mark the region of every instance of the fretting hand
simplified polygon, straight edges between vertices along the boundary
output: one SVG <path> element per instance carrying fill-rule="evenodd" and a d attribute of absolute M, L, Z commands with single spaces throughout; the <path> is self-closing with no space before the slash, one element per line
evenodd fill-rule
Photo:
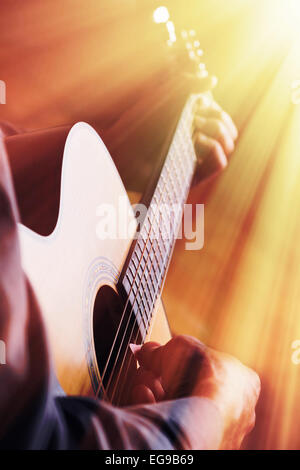
<path fill-rule="evenodd" d="M 232 119 L 220 106 L 213 98 L 211 91 L 216 84 L 216 79 L 213 75 L 202 78 L 190 78 L 191 88 L 191 92 L 199 93 L 199 97 L 195 109 L 195 114 L 193 126 L 193 139 L 199 164 L 197 169 L 195 181 L 206 179 L 217 174 L 227 166 L 228 159 L 234 150 L 235 146 L 235 142 L 238 136 L 238 131 Z"/>

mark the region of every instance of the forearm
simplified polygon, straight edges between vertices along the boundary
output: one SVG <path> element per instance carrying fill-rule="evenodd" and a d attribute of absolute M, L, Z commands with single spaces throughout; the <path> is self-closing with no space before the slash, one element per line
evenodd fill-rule
<path fill-rule="evenodd" d="M 37 305 L 32 292 L 26 280 L 22 270 L 17 226 L 18 214 L 5 148 L 2 140 L 0 137 L 0 339 L 5 343 L 5 363 L 0 365 L 0 439 L 12 424 L 18 414 L 22 413 L 32 399 L 47 383 L 48 362 L 46 349 L 47 347 Z"/>
<path fill-rule="evenodd" d="M 148 430 L 148 441 L 146 440 L 149 449 L 194 450 L 206 450 L 217 449 L 221 446 L 223 425 L 220 413 L 214 402 L 206 398 L 191 397 L 170 401 L 162 402 L 152 405 L 138 406 L 127 410 L 137 417 L 145 420 L 143 429 Z"/>
<path fill-rule="evenodd" d="M 151 405 L 143 405 L 127 408 L 117 408 L 101 401 L 82 398 L 65 397 L 54 400 L 55 408 L 52 408 L 52 424 L 53 434 L 50 439 L 60 448 L 119 450 L 196 450 L 218 449 L 220 445 L 222 436 L 222 425 L 220 415 L 212 401 L 204 398 L 189 398 L 159 403 Z M 44 442 L 42 447 L 47 448 L 49 443 Z"/>

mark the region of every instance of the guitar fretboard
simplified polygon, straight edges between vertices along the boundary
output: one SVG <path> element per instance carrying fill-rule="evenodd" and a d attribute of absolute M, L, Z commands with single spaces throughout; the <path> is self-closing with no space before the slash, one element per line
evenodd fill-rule
<path fill-rule="evenodd" d="M 187 101 L 180 118 L 171 144 L 145 218 L 140 231 L 137 235 L 137 239 L 124 275 L 122 282 L 141 332 L 143 340 L 148 332 L 153 313 L 154 307 L 162 289 L 170 260 L 182 219 L 184 207 L 195 171 L 196 157 L 192 137 L 192 125 L 194 113 L 194 106 L 198 95 L 192 95 Z"/>

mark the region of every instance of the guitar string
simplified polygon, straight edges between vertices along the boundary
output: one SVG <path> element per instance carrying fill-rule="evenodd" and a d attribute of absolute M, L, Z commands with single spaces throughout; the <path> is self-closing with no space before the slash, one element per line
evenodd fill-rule
<path fill-rule="evenodd" d="M 165 275 L 167 271 L 168 262 L 170 262 L 173 250 L 175 246 L 175 239 L 174 237 L 171 243 L 168 248 L 162 268 L 166 270 L 161 273 L 161 278 L 157 286 L 157 291 L 155 294 L 154 299 L 151 306 L 150 312 L 152 312 L 150 320 L 148 326 L 149 328 L 152 318 L 153 310 L 157 301 L 159 297 L 159 291 L 161 291 L 166 278 Z M 183 190 L 180 196 L 181 197 L 181 201 L 185 201 L 188 195 L 188 194 L 195 169 L 195 158 L 192 164 L 191 173 L 187 176 L 185 176 L 185 188 L 183 185 Z M 125 374 L 122 370 L 128 348 L 125 354 L 119 371 L 118 377 L 115 388 L 114 393 L 117 388 L 119 377 L 121 375 L 121 371 L 124 375 L 123 386 L 124 387 L 130 367 L 130 362 L 132 362 L 134 358 L 133 355 L 130 356 Z M 192 124 L 194 113 L 194 104 L 192 103 L 190 114 L 190 128 Z M 134 332 L 134 327 L 131 332 L 130 340 L 129 342 L 137 342 L 139 332 L 137 332 L 136 336 L 134 341 L 131 340 L 132 336 Z M 174 224 L 173 230 L 173 236 L 176 236 L 175 230 L 179 231 L 178 230 L 179 225 Z M 189 158 L 184 151 L 180 154 L 185 156 L 185 161 L 187 158 L 190 165 L 191 161 Z M 186 126 L 188 135 L 187 138 L 192 136 L 192 133 L 188 126 Z M 142 342 L 144 342 L 144 340 L 147 335 L 149 330 L 147 330 Z M 183 160 L 179 157 L 179 164 Z M 180 217 L 182 219 L 182 212 Z M 168 156 L 166 160 L 167 163 Z M 121 397 L 121 394 L 118 395 Z M 121 391 L 122 394 L 122 388 Z"/>
<path fill-rule="evenodd" d="M 149 317 L 147 313 L 146 328 L 142 335 L 142 343 L 143 343 L 147 335 L 151 320 L 151 312 L 156 299 L 157 292 L 159 289 L 162 276 L 163 277 L 165 260 L 162 257 L 163 261 L 159 266 L 157 263 L 158 278 L 155 286 L 153 286 L 154 288 L 153 300 L 150 304 Z M 112 400 L 114 399 L 116 388 L 118 384 L 124 363 L 126 359 L 126 355 L 128 351 L 128 345 L 132 342 L 136 342 L 139 334 L 139 330 L 136 336 L 135 341 L 132 341 L 132 337 L 137 323 L 136 317 L 131 330 L 129 340 L 127 346 L 126 352 L 124 355 L 122 362 L 120 366 L 119 373 L 117 377 L 112 396 Z M 151 253 L 147 258 L 147 262 L 142 274 L 142 278 L 147 282 L 149 274 L 153 268 L 154 262 L 154 257 L 151 261 Z M 138 314 L 140 314 L 143 300 L 141 295 L 136 308 Z M 155 253 L 155 247 L 153 250 L 153 246 L 157 244 L 157 240 L 154 240 L 150 249 L 152 253 Z M 154 230 L 152 231 L 156 231 L 155 221 L 152 226 Z M 141 281 L 139 287 L 144 283 Z M 150 261 L 151 265 L 148 267 Z M 167 253 L 170 251 L 167 249 Z M 130 326 L 130 323 L 127 324 Z"/>
<path fill-rule="evenodd" d="M 130 296 L 132 292 L 133 287 L 135 283 L 134 282 L 138 275 L 139 267 L 140 267 L 144 252 L 147 251 L 146 248 L 147 242 L 149 241 L 151 234 L 152 225 L 151 225 L 147 240 L 143 240 L 144 246 L 142 251 L 142 255 L 139 262 L 134 275 L 133 279 L 127 298 L 123 311 L 121 319 L 115 337 L 114 341 L 111 348 L 110 353 L 107 360 L 106 365 L 102 374 L 102 382 L 104 380 L 111 356 L 123 321 L 128 305 L 130 301 Z M 133 309 L 131 309 L 125 330 L 125 336 L 127 329 L 129 323 L 133 312 L 134 315 Z M 132 306 L 134 306 L 135 300 L 136 302 L 137 295 L 139 291 L 138 290 L 133 300 Z M 136 284 L 139 288 L 142 283 L 143 279 L 141 276 L 140 280 L 140 284 Z M 101 383 L 96 393 L 97 395 L 101 387 Z M 146 264 L 147 264 L 149 258 L 148 256 Z M 149 256 L 152 251 L 149 251 Z M 137 242 L 138 243 L 139 239 Z M 152 249 L 152 244 L 151 247 Z M 122 348 L 122 343 L 121 346 Z"/>
<path fill-rule="evenodd" d="M 161 288 L 161 281 L 164 276 L 166 271 L 168 258 L 171 251 L 174 246 L 174 238 L 172 244 L 172 241 L 167 250 L 164 260 L 161 252 L 163 261 L 162 266 L 162 270 L 160 274 L 160 278 L 157 284 L 157 288 L 155 292 L 154 299 L 151 306 L 150 313 L 152 312 L 158 297 L 156 297 L 157 293 Z M 182 206 L 182 201 L 186 199 L 191 180 L 193 175 L 193 170 L 190 175 L 185 177 L 185 185 L 179 196 L 181 200 L 181 204 Z M 128 344 L 127 349 L 124 355 L 123 359 L 115 385 L 115 388 L 113 394 L 113 398 L 115 393 L 116 389 L 122 370 L 123 365 L 126 359 L 126 355 L 128 351 Z M 129 344 L 131 341 L 137 321 L 137 318 L 135 318 L 135 322 L 131 331 Z M 172 236 L 176 235 L 175 231 L 180 225 L 176 225 L 173 230 Z M 147 314 L 147 320 L 149 320 L 147 327 L 149 328 L 152 318 L 151 314 L 150 320 Z M 125 374 L 127 374 L 130 366 L 130 360 L 129 363 Z M 149 330 L 147 329 L 145 334 L 143 338 L 143 342 Z M 140 305 L 142 301 L 142 297 L 139 303 L 138 310 L 140 310 Z M 138 337 L 139 331 L 138 331 L 135 340 L 136 343 Z M 145 273 L 148 260 L 144 269 L 143 275 Z M 153 264 L 152 263 L 148 272 L 149 273 Z M 160 197 L 163 198 L 163 192 Z M 187 183 L 187 179 L 189 179 L 188 185 Z M 132 360 L 132 355 L 129 359 Z M 189 159 L 189 165 L 191 162 Z M 168 156 L 166 160 L 167 162 Z"/>
<path fill-rule="evenodd" d="M 133 309 L 139 292 L 139 289 L 145 279 L 144 276 L 148 262 L 150 257 L 153 253 L 153 246 L 156 241 L 154 237 L 151 244 L 150 250 L 147 257 L 146 256 L 145 266 L 138 285 L 138 289 L 136 294 L 132 303 L 132 308 L 127 323 L 124 335 L 120 346 L 115 364 L 116 365 L 120 352 L 122 348 L 126 333 L 132 317 L 132 313 L 134 315 Z M 153 232 L 152 230 L 155 224 L 151 224 L 149 233 L 142 252 L 142 255 L 135 274 L 130 291 L 131 294 L 131 291 L 137 276 L 139 268 L 141 264 L 141 261 L 144 256 L 144 252 L 147 251 L 146 246 Z M 167 181 L 164 181 L 162 189 L 163 191 L 167 185 Z M 112 378 L 114 371 L 115 367 L 114 366 L 110 379 Z M 155 220 L 155 216 L 158 212 L 157 210 L 154 214 L 153 220 Z M 159 203 L 163 196 L 163 192 L 161 192 L 160 199 Z M 149 327 L 150 322 L 147 316 L 148 323 L 147 327 Z M 110 385 L 111 379 L 107 385 L 107 389 Z M 134 330 L 136 322 L 135 320 L 133 327 Z M 150 270 L 153 265 L 151 262 Z M 140 305 L 141 300 L 138 304 Z M 155 253 L 153 258 L 154 260 Z M 166 162 L 168 158 L 167 156 Z"/>
<path fill-rule="evenodd" d="M 106 373 L 113 350 L 121 328 L 125 313 L 129 302 L 132 289 L 134 282 L 133 283 L 130 288 L 121 319 L 111 348 L 109 356 L 107 360 L 105 368 L 102 374 L 102 382 L 104 377 Z M 194 108 L 197 103 L 197 95 L 193 95 L 194 97 L 193 101 L 190 105 L 191 110 L 190 108 L 185 111 L 190 114 L 190 120 L 191 122 L 191 118 L 194 114 L 195 108 Z M 138 270 L 140 266 L 142 258 L 141 258 L 134 276 L 133 281 L 135 281 L 138 273 Z M 96 392 L 98 394 L 101 387 L 101 383 Z M 142 256 L 146 247 L 146 245 L 146 243 L 144 249 L 142 252 Z M 134 302 L 136 299 L 136 297 L 134 297 Z M 148 242 L 149 238 L 145 241 Z M 189 129 L 188 132 L 190 132 Z M 183 114 L 182 117 L 183 119 Z"/>
<path fill-rule="evenodd" d="M 111 358 L 115 345 L 117 339 L 121 328 L 128 305 L 130 298 L 130 296 L 134 282 L 131 287 L 130 288 L 128 295 L 122 314 L 112 345 L 105 365 L 103 373 L 101 375 L 101 379 L 99 380 L 99 384 L 96 391 L 96 396 L 98 396 L 101 389 L 102 387 L 105 393 L 103 382 L 106 373 L 108 368 L 109 362 Z M 194 110 L 193 109 L 194 105 L 195 105 L 197 100 L 194 100 L 194 103 L 191 103 L 191 110 L 188 111 L 192 114 Z M 141 263 L 141 259 L 140 261 L 133 280 L 134 281 L 135 281 L 137 275 L 138 269 Z M 183 110 L 182 117 L 183 117 L 184 112 Z M 134 301 L 137 300 L 135 296 Z M 149 237 L 146 242 L 147 243 L 149 239 Z M 142 256 L 144 252 L 144 250 L 143 249 Z M 144 248 L 145 249 L 146 247 L 146 243 Z"/>
<path fill-rule="evenodd" d="M 170 261 L 170 255 L 175 245 L 175 237 L 172 241 L 167 250 L 163 264 L 163 270 L 160 274 L 160 278 L 156 288 L 155 297 L 152 303 L 150 311 L 152 312 L 159 297 L 159 293 L 163 287 L 163 283 L 165 279 L 165 274 L 167 269 L 168 261 Z M 125 354 L 122 361 L 116 382 L 115 389 L 112 398 L 113 400 L 115 392 L 117 389 L 118 382 L 120 378 L 122 372 L 124 375 L 123 388 L 126 381 L 127 376 L 130 368 L 130 364 L 134 358 L 132 354 L 129 358 L 129 362 L 126 369 L 125 374 L 122 370 L 126 358 Z M 185 201 L 188 191 L 189 185 L 187 185 L 182 192 L 181 196 Z M 136 343 L 138 337 L 139 331 L 136 335 L 134 341 L 132 341 L 132 336 L 134 333 L 134 327 L 131 332 L 130 343 Z M 176 230 L 180 225 L 175 225 L 172 235 L 174 238 L 176 235 Z M 143 339 L 143 342 L 148 333 L 148 329 Z M 192 178 L 193 172 L 189 180 L 189 184 L 190 184 Z M 152 319 L 151 317 L 148 326 L 149 327 Z M 178 215 L 179 221 L 180 219 Z"/>
<path fill-rule="evenodd" d="M 128 327 L 132 316 L 133 311 L 133 307 L 128 320 L 125 331 L 117 356 L 117 360 L 115 362 L 112 373 L 111 374 L 109 382 L 107 386 L 107 390 L 109 388 L 114 372 L 117 362 L 119 355 L 123 346 L 123 344 Z M 146 263 L 141 279 L 142 282 L 140 282 L 138 287 L 141 287 L 140 286 L 144 280 L 143 277 L 145 273 L 148 262 L 153 245 L 156 240 L 153 240 L 152 243 L 150 251 Z M 132 339 L 132 335 L 135 327 L 136 326 L 137 318 L 135 318 L 135 320 L 130 336 Z M 152 229 L 152 225 L 149 234 L 146 244 L 149 240 Z M 164 181 L 163 189 L 165 188 L 167 184 L 167 180 Z M 149 328 L 150 322 L 148 316 L 147 317 L 148 323 L 147 328 Z M 162 191 L 160 198 L 160 200 L 161 200 L 164 194 Z M 126 358 L 127 350 L 124 356 L 123 363 Z M 137 294 L 134 299 L 133 306 L 136 300 Z M 153 265 L 153 263 L 151 263 L 151 265 L 150 270 Z M 144 254 L 145 248 L 144 249 L 142 255 Z M 120 368 L 120 373 L 122 370 L 122 368 Z M 180 196 L 182 197 L 183 191 Z M 163 264 L 164 265 L 165 263 L 165 259 Z M 139 305 L 139 307 L 141 302 L 140 300 Z M 143 339 L 144 340 L 146 335 L 145 335 Z M 136 275 L 134 279 L 135 281 L 136 277 Z M 181 199 L 181 203 L 182 205 L 182 201 Z M 189 163 L 191 163 L 190 160 Z M 137 293 L 139 292 L 138 290 Z M 156 296 L 156 291 L 155 294 Z"/>
<path fill-rule="evenodd" d="M 123 311 L 119 326 L 116 333 L 114 341 L 111 348 L 109 356 L 107 360 L 106 365 L 102 374 L 102 382 L 104 380 L 111 356 L 123 321 L 128 305 L 130 301 L 130 296 L 136 279 L 138 275 L 139 268 L 141 264 L 144 253 L 146 251 L 146 246 L 149 241 L 151 234 L 151 230 L 153 225 L 151 224 L 148 238 L 146 240 L 143 240 L 144 244 L 142 255 L 138 264 L 127 298 Z M 129 316 L 123 337 L 123 340 L 126 333 L 128 325 L 134 313 L 132 308 L 129 314 Z M 138 290 L 133 300 L 132 307 L 133 307 L 137 298 Z M 138 289 L 142 283 L 143 279 L 141 276 L 139 284 L 137 285 Z M 149 251 L 147 260 L 146 265 L 147 265 L 149 257 L 151 252 Z M 97 392 L 98 393 L 101 387 L 101 383 Z M 152 243 L 150 250 L 153 245 Z M 122 342 L 121 347 L 122 349 Z M 118 360 L 118 355 L 117 358 Z"/>
<path fill-rule="evenodd" d="M 155 253 L 153 250 L 153 246 L 156 240 L 154 238 L 152 241 L 149 252 L 145 258 L 144 253 L 147 252 L 146 245 L 148 244 L 153 232 L 154 224 L 152 223 L 143 249 L 140 261 L 137 268 L 136 267 L 136 272 L 130 289 L 129 298 L 135 281 L 138 276 L 139 270 L 141 263 L 143 257 L 145 261 L 145 267 L 143 270 L 141 277 L 138 282 L 137 287 L 137 291 L 135 295 L 131 306 L 132 308 L 130 312 L 129 316 L 121 344 L 115 362 L 116 365 L 119 355 L 123 346 L 123 343 L 131 320 L 134 314 L 133 310 L 136 302 L 140 287 L 145 279 L 144 274 L 146 270 L 146 267 L 152 254 L 154 254 L 153 259 L 154 261 Z M 115 365 L 112 371 L 109 382 L 107 386 L 107 390 L 109 388 L 112 376 L 113 376 L 115 367 Z M 147 316 L 147 327 L 149 327 L 150 322 Z M 136 320 L 133 326 L 133 330 L 136 325 Z M 164 183 L 162 190 L 167 185 Z M 154 265 L 152 261 L 150 268 Z M 153 220 L 157 212 L 152 215 L 154 215 Z M 140 306 L 141 299 L 139 303 Z M 162 198 L 162 193 L 161 196 Z"/>
<path fill-rule="evenodd" d="M 128 306 L 129 300 L 134 282 L 136 279 L 143 255 L 152 232 L 153 223 L 150 228 L 149 235 L 146 241 L 142 254 L 140 261 L 136 270 L 126 303 L 124 309 L 118 329 L 106 364 L 105 369 L 102 375 L 102 384 L 104 379 L 111 357 L 121 326 L 123 322 L 125 313 Z M 120 352 L 123 346 L 123 342 L 131 319 L 134 313 L 132 307 L 130 314 L 125 330 L 125 333 L 122 340 L 121 345 L 118 352 L 117 357 L 115 364 L 116 365 Z M 141 286 L 144 280 L 143 276 L 145 271 L 144 268 L 143 274 L 137 287 L 138 289 L 136 294 L 132 305 L 134 306 L 140 286 Z M 153 246 L 154 240 L 153 240 L 145 266 L 147 266 L 149 260 L 150 254 L 152 254 L 151 250 Z M 106 388 L 108 389 L 110 385 L 112 377 L 114 373 L 115 365 L 110 376 L 109 382 Z M 152 318 L 149 319 L 147 314 L 147 329 L 148 329 Z M 103 386 L 101 383 L 98 388 L 97 395 Z M 164 182 L 162 190 L 166 187 L 167 181 Z M 137 321 L 137 317 L 134 323 L 133 332 Z M 143 340 L 144 341 L 148 330 L 146 330 Z M 162 199 L 163 194 L 162 192 L 160 200 Z M 152 262 L 150 269 L 150 271 L 153 264 Z M 167 162 L 168 156 L 166 160 Z M 163 264 L 165 264 L 165 260 Z M 131 336 L 132 338 L 132 331 Z"/>
<path fill-rule="evenodd" d="M 150 306 L 150 311 L 153 312 L 156 303 L 159 297 L 159 293 L 162 287 L 162 281 L 164 277 L 166 270 L 167 261 L 172 248 L 172 244 L 170 244 L 167 251 L 162 267 L 162 269 L 159 274 L 159 280 L 156 285 L 154 297 Z M 123 358 L 118 375 L 116 380 L 115 387 L 112 397 L 113 401 L 117 388 L 119 391 L 118 384 L 122 373 L 124 377 L 123 387 L 125 383 L 127 376 L 129 372 L 131 363 L 134 358 L 132 354 L 129 358 L 125 374 L 123 369 L 125 360 L 126 360 L 126 356 Z M 134 326 L 131 331 L 129 343 L 136 343 L 138 338 L 139 333 L 138 331 L 134 339 L 131 338 L 134 334 Z M 151 324 L 152 316 L 148 322 L 147 329 L 143 337 L 141 345 L 143 344 L 146 337 L 149 331 L 149 328 Z M 172 236 L 175 235 L 175 230 L 172 234 Z M 140 306 L 138 308 L 140 311 Z M 128 353 L 128 348 L 127 351 Z M 121 391 L 122 393 L 122 388 Z"/>

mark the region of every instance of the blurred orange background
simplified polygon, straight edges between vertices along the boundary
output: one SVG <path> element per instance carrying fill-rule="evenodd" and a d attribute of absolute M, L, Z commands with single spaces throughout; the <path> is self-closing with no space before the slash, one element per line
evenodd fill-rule
<path fill-rule="evenodd" d="M 300 74 L 300 6 L 297 0 L 174 0 L 163 2 L 168 8 L 178 31 L 184 28 L 195 28 L 200 39 L 207 68 L 220 79 L 214 94 L 217 100 L 233 117 L 241 134 L 229 168 L 217 179 L 192 190 L 190 200 L 205 203 L 205 247 L 199 252 L 185 251 L 183 242 L 177 244 L 163 295 L 172 330 L 177 333 L 192 334 L 216 348 L 229 352 L 259 372 L 262 382 L 262 392 L 258 407 L 257 425 L 243 446 L 250 449 L 300 449 L 300 366 L 292 362 L 292 342 L 300 339 L 300 191 L 300 104 L 296 93 Z M 143 167 L 146 181 L 153 165 L 154 155 L 161 146 L 169 112 L 176 108 L 177 92 L 182 77 L 169 70 L 166 47 L 162 42 L 160 26 L 153 23 L 152 13 L 162 3 L 151 0 L 62 0 L 26 0 L 5 0 L 0 5 L 0 77 L 7 85 L 7 103 L 0 106 L 0 118 L 26 129 L 39 129 L 84 120 L 95 126 L 114 157 L 127 187 L 142 189 L 134 168 L 138 165 Z M 164 125 L 162 133 L 158 132 L 162 116 Z"/>

